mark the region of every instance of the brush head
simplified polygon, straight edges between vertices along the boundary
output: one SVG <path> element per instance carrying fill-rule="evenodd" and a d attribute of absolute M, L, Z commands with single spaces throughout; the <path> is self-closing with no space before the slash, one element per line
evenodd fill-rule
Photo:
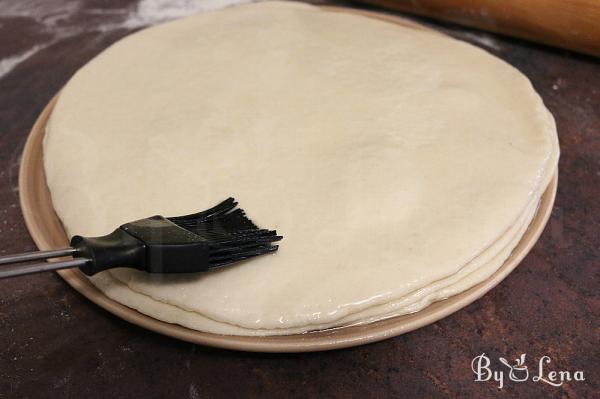
<path fill-rule="evenodd" d="M 248 218 L 243 210 L 237 207 L 238 203 L 231 197 L 213 207 L 204 211 L 188 215 L 175 217 L 168 217 L 167 220 L 205 240 L 208 244 L 209 268 L 219 267 L 260 255 L 273 252 L 278 249 L 278 245 L 273 245 L 273 243 L 282 239 L 274 230 L 260 229 Z"/>
<path fill-rule="evenodd" d="M 191 273 L 205 271 L 276 251 L 279 247 L 273 243 L 282 239 L 275 231 L 259 228 L 246 216 L 244 211 L 236 207 L 237 203 L 232 197 L 208 210 L 184 216 L 166 218 L 161 216 L 155 216 L 125 224 L 107 236 L 91 238 L 73 236 L 70 245 L 76 249 L 76 255 L 90 260 L 80 269 L 89 275 L 115 267 L 131 267 L 151 273 Z"/>

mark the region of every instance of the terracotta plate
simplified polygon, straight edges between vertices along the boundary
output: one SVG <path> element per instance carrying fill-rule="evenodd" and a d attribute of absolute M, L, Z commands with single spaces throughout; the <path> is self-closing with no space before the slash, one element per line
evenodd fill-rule
<path fill-rule="evenodd" d="M 145 315 L 112 300 L 90 283 L 83 273 L 75 269 L 59 271 L 60 276 L 70 285 L 97 305 L 125 320 L 156 332 L 190 342 L 222 348 L 250 351 L 275 352 L 299 352 L 329 350 L 360 345 L 381 340 L 408 332 L 432 323 L 466 306 L 482 296 L 504 279 L 519 263 L 534 245 L 543 230 L 551 212 L 557 188 L 557 173 L 543 195 L 536 215 L 521 241 L 501 268 L 485 281 L 458 295 L 435 303 L 421 311 L 410 315 L 396 317 L 366 325 L 340 328 L 286 336 L 255 337 L 229 336 L 200 332 L 176 325 L 163 322 Z M 44 175 L 42 146 L 46 123 L 56 101 L 56 96 L 47 106 L 37 120 L 26 143 L 21 163 L 19 182 L 21 205 L 26 224 L 36 244 L 42 250 L 68 246 L 68 239 L 59 219 L 55 213 Z M 398 18 L 353 10 L 349 10 L 396 23 L 422 28 L 414 23 Z"/>

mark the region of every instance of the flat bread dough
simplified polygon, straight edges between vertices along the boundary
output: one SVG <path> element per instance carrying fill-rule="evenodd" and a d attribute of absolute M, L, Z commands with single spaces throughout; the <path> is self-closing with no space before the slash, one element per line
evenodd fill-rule
<path fill-rule="evenodd" d="M 521 219 L 520 228 L 512 227 L 493 247 L 497 252 L 493 256 L 490 251 L 472 261 L 455 274 L 447 278 L 442 279 L 391 302 L 373 306 L 330 323 L 314 324 L 297 328 L 261 329 L 248 329 L 210 319 L 195 312 L 161 302 L 159 304 L 150 296 L 128 287 L 128 269 L 117 269 L 109 273 L 102 273 L 92 278 L 95 284 L 114 300 L 141 311 L 155 318 L 176 323 L 192 329 L 222 334 L 229 334 L 257 336 L 278 335 L 287 335 L 342 326 L 348 326 L 368 323 L 392 317 L 413 313 L 421 310 L 437 300 L 444 299 L 461 292 L 488 278 L 501 266 L 522 237 L 535 213 L 537 207 L 531 206 Z"/>
<path fill-rule="evenodd" d="M 205 209 L 233 195 L 258 225 L 279 230 L 284 236 L 279 252 L 215 272 L 186 275 L 150 275 L 126 268 L 100 274 L 91 281 L 112 298 L 158 319 L 209 332 L 246 335 L 286 334 L 367 321 L 418 310 L 434 301 L 467 289 L 498 269 L 521 237 L 544 190 L 557 166 L 558 146 L 554 120 L 526 78 L 508 64 L 468 44 L 441 35 L 352 14 L 325 10 L 303 4 L 268 2 L 206 13 L 143 30 L 116 43 L 79 70 L 62 91 L 47 126 L 44 154 L 46 177 L 55 208 L 69 234 L 103 235 L 125 222 L 155 214 L 173 216 Z"/>

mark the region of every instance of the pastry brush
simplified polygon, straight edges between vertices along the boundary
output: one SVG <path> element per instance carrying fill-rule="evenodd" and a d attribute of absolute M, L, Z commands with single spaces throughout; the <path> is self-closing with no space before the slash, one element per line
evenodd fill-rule
<path fill-rule="evenodd" d="M 118 267 L 128 267 L 152 273 L 187 273 L 207 271 L 261 255 L 276 251 L 278 246 L 272 244 L 281 239 L 274 230 L 260 229 L 247 217 L 242 209 L 237 208 L 237 202 L 231 197 L 214 207 L 204 211 L 184 216 L 170 217 L 154 216 L 124 224 L 108 235 L 93 238 L 76 235 L 72 237 L 68 248 L 11 255 L 0 257 L 0 265 L 70 256 L 74 259 L 61 261 L 0 267 L 0 278 L 4 278 L 54 270 L 78 267 L 84 273 L 90 276 L 102 271 Z"/>

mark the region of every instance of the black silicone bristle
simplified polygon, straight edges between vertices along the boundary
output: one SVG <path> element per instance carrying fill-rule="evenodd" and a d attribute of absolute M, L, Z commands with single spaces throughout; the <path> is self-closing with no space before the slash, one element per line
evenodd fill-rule
<path fill-rule="evenodd" d="M 229 198 L 214 207 L 204 211 L 184 216 L 167 218 L 172 223 L 197 235 L 208 242 L 209 256 L 209 268 L 219 267 L 260 255 L 276 251 L 279 247 L 272 243 L 282 239 L 275 231 L 258 228 L 246 215 L 242 209 L 236 208 L 237 203 L 233 198 Z"/>
<path fill-rule="evenodd" d="M 242 252 L 236 254 L 231 256 L 218 259 L 211 259 L 209 268 L 214 268 L 223 266 L 227 265 L 244 260 L 257 256 L 269 253 L 274 252 L 278 249 L 278 245 L 271 245 L 269 246 L 263 246 L 254 250 L 250 250 Z"/>
<path fill-rule="evenodd" d="M 200 222 L 222 214 L 226 213 L 233 209 L 237 206 L 237 202 L 233 198 L 229 197 L 229 198 L 210 209 L 196 213 L 183 216 L 174 217 L 166 218 L 174 223 L 190 221 L 195 222 Z"/>

